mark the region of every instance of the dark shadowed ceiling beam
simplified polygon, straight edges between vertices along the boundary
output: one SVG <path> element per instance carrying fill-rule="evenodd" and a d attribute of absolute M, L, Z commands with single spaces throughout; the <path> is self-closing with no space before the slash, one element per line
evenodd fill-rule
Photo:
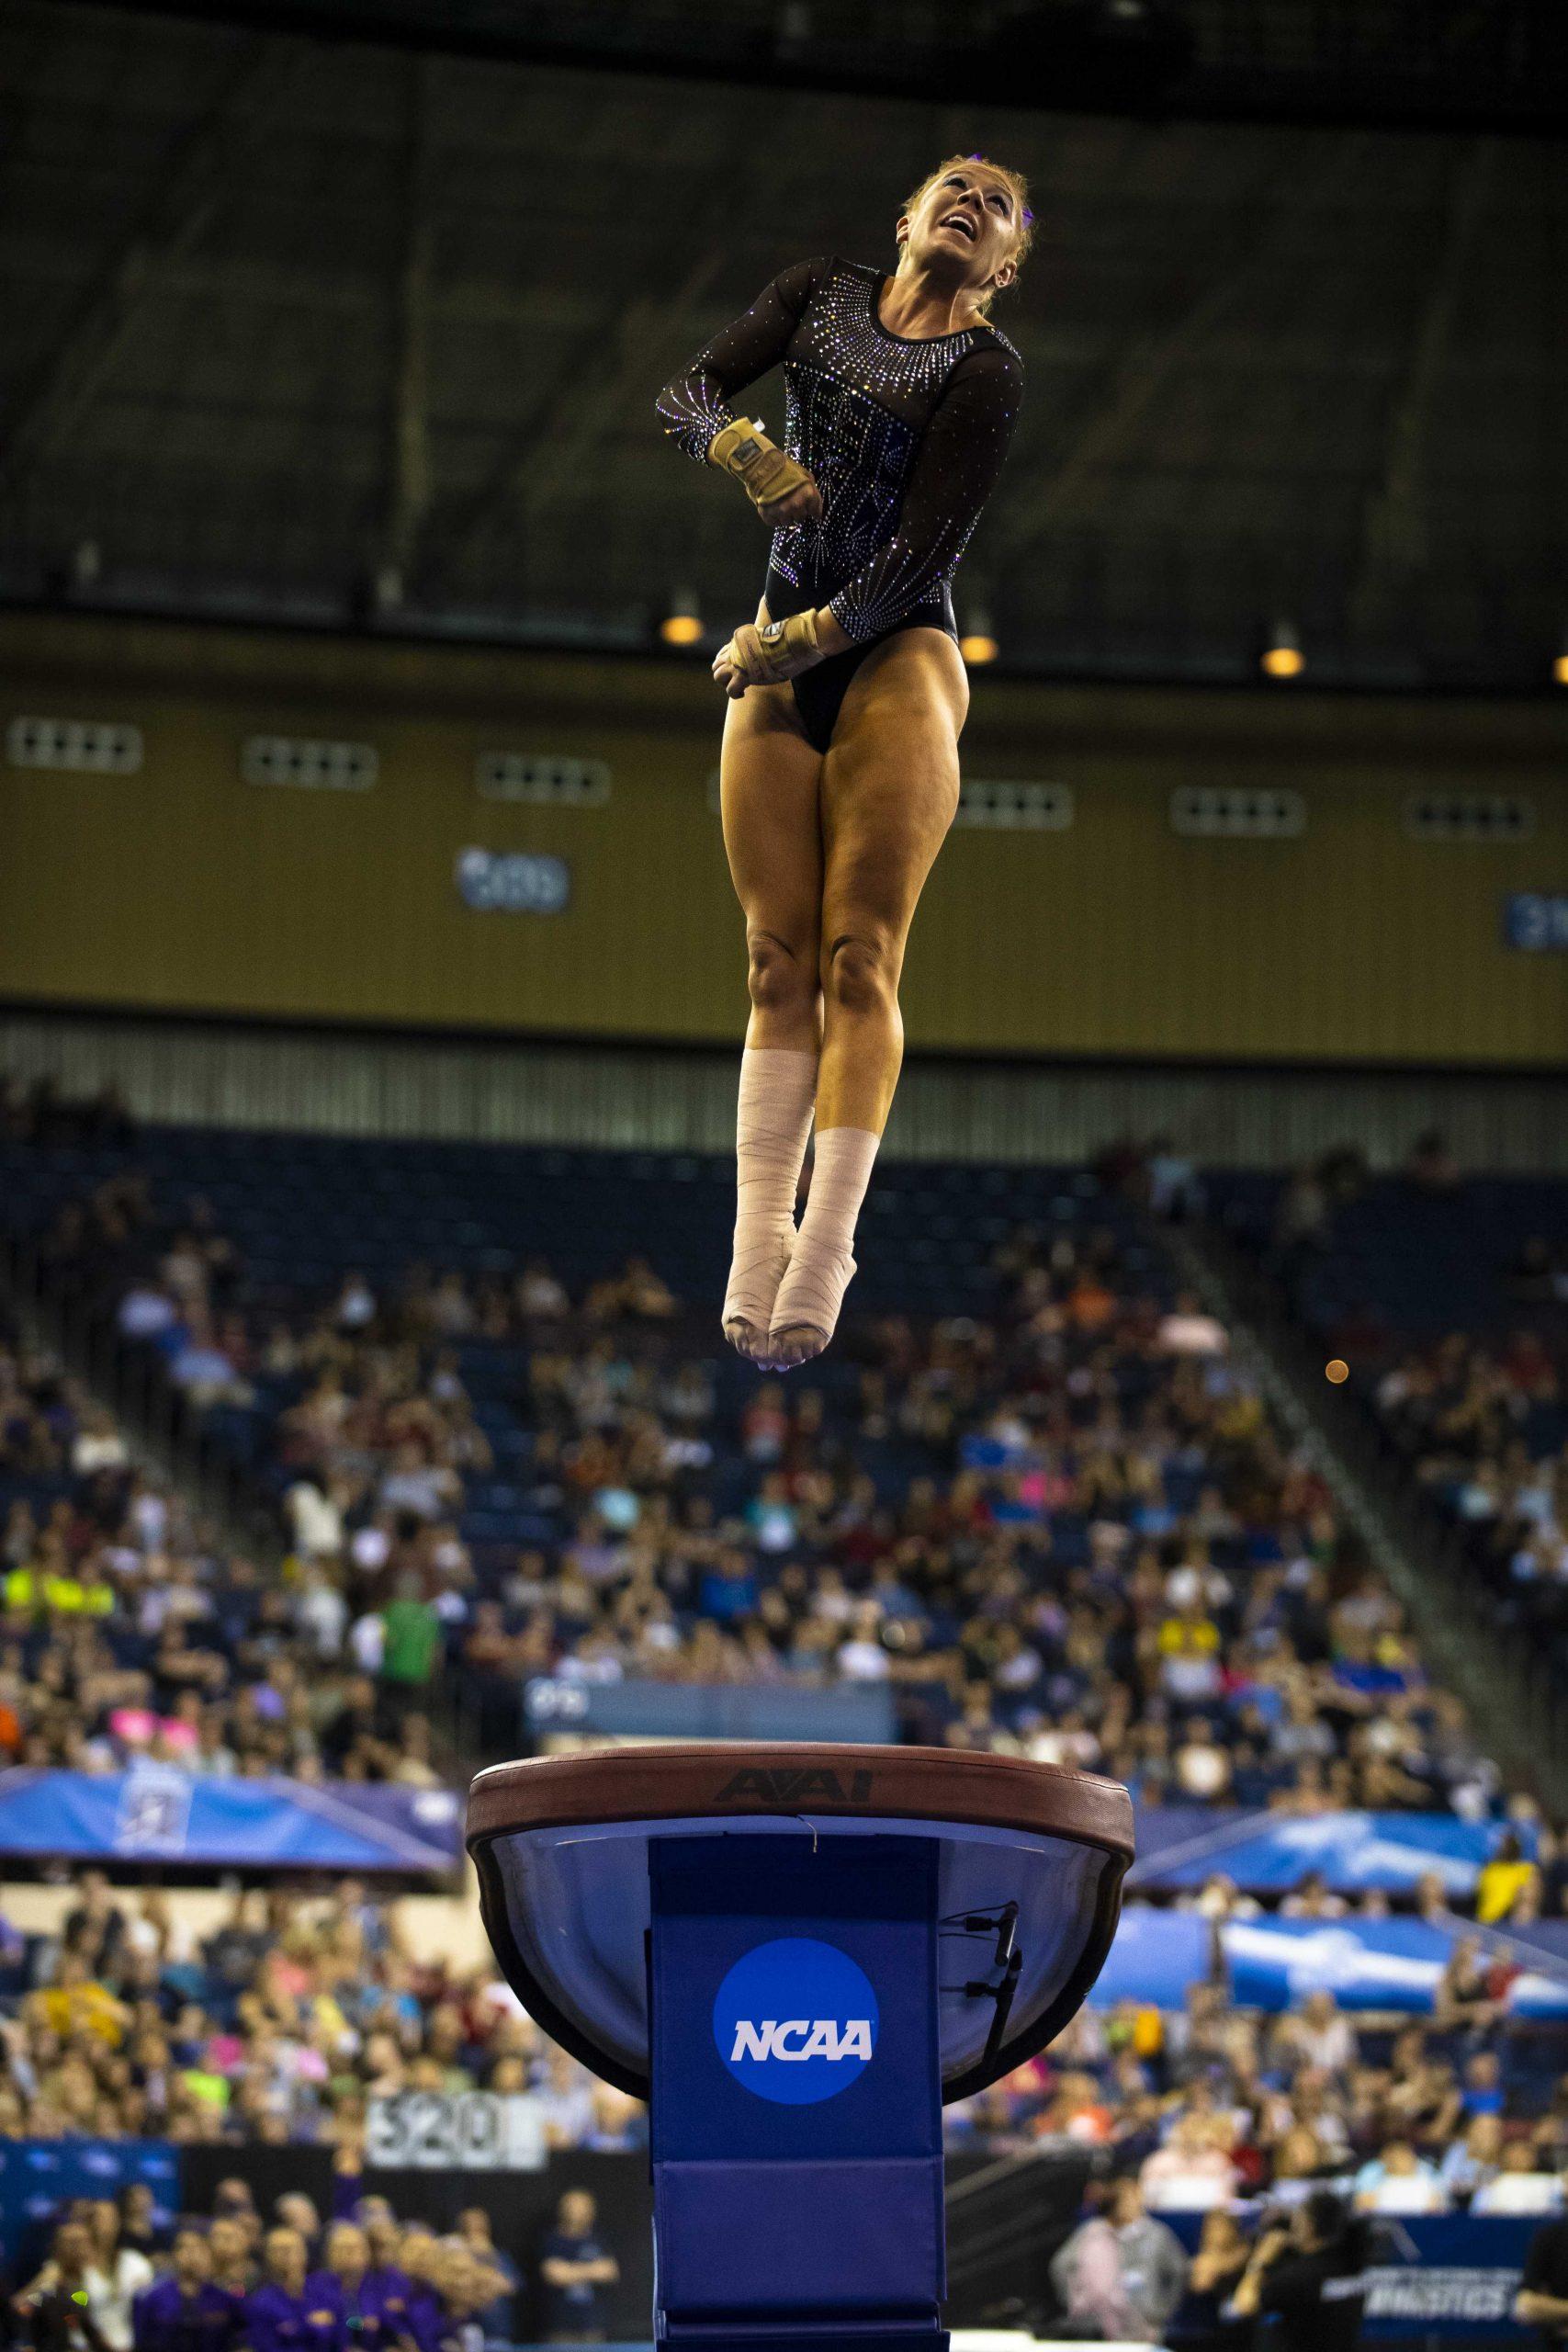
<path fill-rule="evenodd" d="M 1497 151 L 1494 141 L 1475 140 L 1459 152 L 1452 170 L 1436 257 L 1414 333 L 1403 347 L 1404 368 L 1389 406 L 1381 475 L 1369 492 L 1351 604 L 1360 624 L 1373 627 L 1391 599 L 1399 601 L 1404 582 L 1422 567 L 1428 550 L 1423 499 L 1425 458 L 1435 392 L 1450 356 L 1455 316 L 1466 266 L 1475 246 L 1493 180 Z"/>
<path fill-rule="evenodd" d="M 432 495 L 429 420 L 429 374 L 434 252 L 433 190 L 432 82 L 438 68 L 433 60 L 414 55 L 404 63 L 405 132 L 400 161 L 403 220 L 402 250 L 395 296 L 387 437 L 387 479 L 382 538 L 378 569 L 396 580 L 399 596 L 414 571 L 418 542 Z"/>
<path fill-rule="evenodd" d="M 232 57 L 203 115 L 175 140 L 150 200 L 85 290 L 58 342 L 18 401 L 0 452 L 0 492 L 14 489 L 82 419 L 108 379 L 164 266 L 188 253 L 208 229 L 234 183 L 236 166 L 265 121 L 298 52 L 263 40 L 251 40 Z"/>
<path fill-rule="evenodd" d="M 1104 397 L 1058 458 L 1043 467 L 1003 507 L 986 535 L 990 561 L 1019 554 L 1067 519 L 1079 519 L 1086 492 L 1096 476 L 1111 466 L 1165 392 L 1177 372 L 1194 356 L 1246 292 L 1268 254 L 1280 224 L 1303 205 L 1298 156 L 1292 152 L 1283 166 L 1274 162 L 1255 178 L 1213 240 L 1218 264 L 1205 288 L 1182 314 L 1161 331 L 1133 345 L 1114 368 Z M 1332 183 L 1338 158 L 1325 176 Z"/>
<path fill-rule="evenodd" d="M 570 345 L 564 363 L 515 435 L 487 485 L 444 536 L 444 553 L 457 563 L 476 537 L 504 514 L 535 518 L 558 499 L 581 488 L 592 452 L 604 443 L 616 418 L 640 402 L 647 408 L 653 446 L 651 405 L 660 368 L 671 359 L 670 338 L 682 319 L 700 311 L 725 268 L 738 224 L 755 220 L 765 203 L 776 209 L 784 141 L 780 122 L 797 130 L 793 110 L 736 96 L 726 152 L 712 168 L 702 204 L 679 222 L 678 249 L 696 256 L 677 285 L 667 291 L 626 298 L 623 288 L 615 288 L 615 305 L 589 334 Z"/>

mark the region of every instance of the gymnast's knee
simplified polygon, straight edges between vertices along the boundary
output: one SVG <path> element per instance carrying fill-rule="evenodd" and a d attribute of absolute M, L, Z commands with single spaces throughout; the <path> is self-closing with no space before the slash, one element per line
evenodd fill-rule
<path fill-rule="evenodd" d="M 896 1008 L 900 956 L 896 942 L 880 927 L 869 924 L 849 929 L 836 935 L 824 948 L 821 983 L 829 1004 L 849 1014 L 866 1014 Z"/>
<path fill-rule="evenodd" d="M 813 953 L 794 948 L 782 936 L 754 929 L 748 933 L 748 986 L 751 1003 L 758 1012 L 785 1012 L 809 1005 L 815 999 L 818 981 Z"/>

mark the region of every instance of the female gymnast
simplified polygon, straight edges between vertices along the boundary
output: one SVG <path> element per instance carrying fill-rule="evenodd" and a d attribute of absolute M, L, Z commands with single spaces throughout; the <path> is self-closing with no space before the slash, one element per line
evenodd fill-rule
<path fill-rule="evenodd" d="M 735 474 L 773 537 L 757 622 L 739 626 L 712 664 L 728 696 L 720 773 L 725 847 L 746 922 L 751 1007 L 740 1074 L 737 1139 L 738 1207 L 723 1328 L 734 1347 L 759 1364 L 783 1369 L 818 1354 L 830 1341 L 853 1269 L 853 1234 L 903 1058 L 897 989 L 911 918 L 959 798 L 958 741 L 970 699 L 949 583 L 1000 468 L 1022 399 L 1021 356 L 985 314 L 996 294 L 1014 281 L 1033 233 L 1021 175 L 974 154 L 947 160 L 912 194 L 897 221 L 898 266 L 892 273 L 828 255 L 789 266 L 658 396 L 665 431 L 689 457 Z M 784 447 L 727 403 L 779 361 L 786 384 Z M 795 1201 L 814 1114 L 817 1153 L 808 1200 L 797 1232 Z"/>

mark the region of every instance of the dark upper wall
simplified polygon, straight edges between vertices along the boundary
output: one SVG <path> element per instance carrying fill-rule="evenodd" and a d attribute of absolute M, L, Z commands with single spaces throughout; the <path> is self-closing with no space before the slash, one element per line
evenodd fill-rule
<path fill-rule="evenodd" d="M 39 1001 L 688 1040 L 738 1038 L 745 1014 L 741 935 L 708 792 L 722 711 L 704 668 L 15 616 L 0 617 L 0 729 L 23 716 L 130 722 L 143 731 L 141 771 L 110 775 L 0 763 L 0 995 Z M 966 778 L 1036 780 L 1071 787 L 1075 820 L 1066 831 L 954 831 L 919 915 L 904 991 L 910 1043 L 925 1047 L 1068 1056 L 1561 1066 L 1568 1041 L 1568 957 L 1506 947 L 1502 902 L 1514 890 L 1568 888 L 1568 706 L 1028 686 L 979 678 L 964 748 Z M 470 912 L 454 887 L 456 855 L 474 846 L 558 854 L 571 866 L 571 905 L 557 917 Z M 355 740 L 377 750 L 378 780 L 366 791 L 310 790 L 241 781 L 240 745 L 255 734 Z M 613 771 L 607 807 L 521 807 L 479 797 L 474 762 L 497 749 L 596 758 Z M 1286 788 L 1302 795 L 1305 831 L 1283 840 L 1188 840 L 1171 830 L 1171 793 L 1190 786 Z M 1410 796 L 1437 790 L 1522 796 L 1534 808 L 1534 837 L 1512 844 L 1413 841 L 1403 824 Z"/>

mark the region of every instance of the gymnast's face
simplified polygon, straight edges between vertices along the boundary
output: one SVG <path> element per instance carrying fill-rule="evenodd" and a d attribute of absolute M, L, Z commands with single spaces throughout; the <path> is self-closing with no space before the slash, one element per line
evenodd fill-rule
<path fill-rule="evenodd" d="M 913 262 L 934 275 L 982 290 L 990 286 L 1006 287 L 1016 272 L 1011 257 L 1020 229 L 1018 200 L 1009 184 L 993 169 L 977 161 L 953 166 L 929 187 L 912 212 L 902 216 L 897 226 L 898 242 Z"/>

